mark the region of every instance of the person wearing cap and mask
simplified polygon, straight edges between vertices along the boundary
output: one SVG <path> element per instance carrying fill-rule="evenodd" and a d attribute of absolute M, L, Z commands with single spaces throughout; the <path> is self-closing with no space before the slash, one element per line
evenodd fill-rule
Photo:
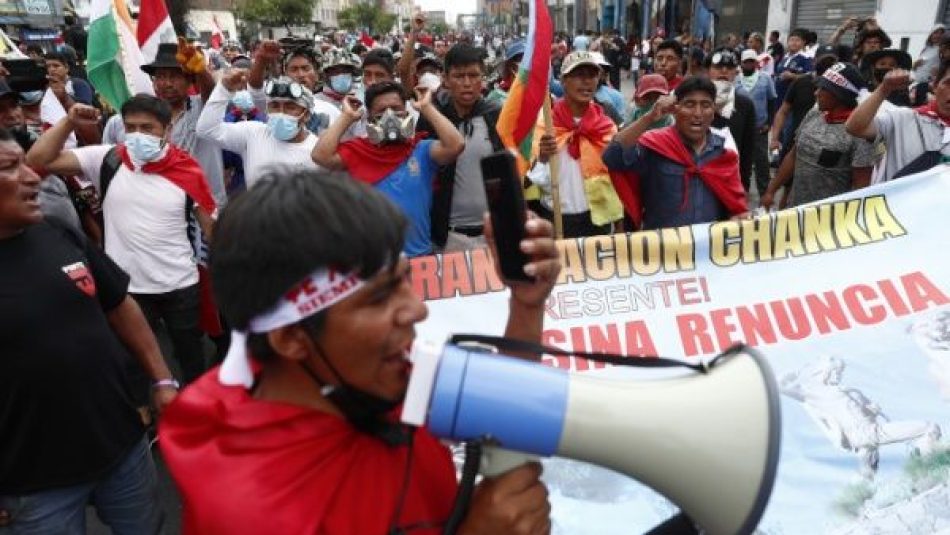
<path fill-rule="evenodd" d="M 501 67 L 501 78 L 492 90 L 486 95 L 485 100 L 489 102 L 496 102 L 503 105 L 507 98 L 510 88 L 518 74 L 520 63 L 524 55 L 525 43 L 523 40 L 517 40 L 507 46 L 505 52 L 505 60 Z"/>
<path fill-rule="evenodd" d="M 611 234 L 623 217 L 623 209 L 612 183 L 610 173 L 602 159 L 604 149 L 618 129 L 595 100 L 595 91 L 603 72 L 598 52 L 573 52 L 566 57 L 562 67 L 561 81 L 565 90 L 565 96 L 555 102 L 552 108 L 554 135 L 547 134 L 543 124 L 538 125 L 535 135 L 538 145 L 534 152 L 537 156 L 536 164 L 527 173 L 528 180 L 540 187 L 542 192 L 539 215 L 553 221 L 554 209 L 551 188 L 550 159 L 557 158 L 560 165 L 560 198 L 564 238 Z"/>
<path fill-rule="evenodd" d="M 221 216 L 212 250 L 215 291 L 228 322 L 238 330 L 224 364 L 187 389 L 163 415 L 159 428 L 161 454 L 182 493 L 184 533 L 274 534 L 387 534 L 435 535 L 443 533 L 458 489 L 450 452 L 424 427 L 402 425 L 392 413 L 405 397 L 409 378 L 408 354 L 428 310 L 412 287 L 409 261 L 400 255 L 408 226 L 405 215 L 379 191 L 355 180 L 342 180 L 316 172 L 283 173 L 279 169 L 233 202 Z M 539 463 L 531 463 L 477 485 L 456 533 L 544 535 L 551 532 L 550 509 Z M 535 282 L 511 284 L 505 336 L 537 343 L 541 338 L 544 304 L 561 270 L 550 224 L 528 214 L 523 247 L 529 258 L 525 271 L 535 277 Z"/>
<path fill-rule="evenodd" d="M 924 171 L 942 163 L 950 161 L 950 106 L 950 61 L 941 64 L 934 82 L 935 98 L 925 106 L 915 108 L 903 107 L 881 108 L 889 95 L 910 85 L 910 73 L 902 69 L 895 69 L 887 73 L 881 83 L 861 104 L 847 122 L 848 132 L 868 140 L 880 140 L 886 145 L 885 164 L 880 180 L 885 181 Z"/>
<path fill-rule="evenodd" d="M 296 48 L 284 53 L 279 43 L 272 40 L 264 40 L 256 49 L 254 59 L 247 74 L 247 85 L 255 106 L 261 109 L 266 109 L 266 96 L 263 89 L 268 68 L 279 69 L 282 62 L 282 72 L 293 81 L 307 89 L 315 95 L 318 88 L 319 63 L 315 52 L 308 48 Z M 339 108 L 331 103 L 314 98 L 306 127 L 309 131 L 318 135 L 339 115 Z"/>
<path fill-rule="evenodd" d="M 867 186 L 870 182 L 874 156 L 873 144 L 847 133 L 845 123 L 857 106 L 857 98 L 865 84 L 860 72 L 853 64 L 840 62 L 829 67 L 817 81 L 816 100 L 817 106 L 809 111 L 798 130 L 796 142 L 783 161 L 776 175 L 760 199 L 761 207 L 768 209 L 773 207 L 775 194 L 794 176 L 789 204 L 795 206 L 813 202 Z"/>
<path fill-rule="evenodd" d="M 755 107 L 745 90 L 738 90 L 735 82 L 738 68 L 738 54 L 730 49 L 720 48 L 707 57 L 705 67 L 717 90 L 716 103 L 716 114 L 711 127 L 726 139 L 726 147 L 732 148 L 738 152 L 740 176 L 744 189 L 748 192 L 750 184 L 752 165 L 756 150 L 757 128 L 756 123 L 757 119 Z"/>
<path fill-rule="evenodd" d="M 364 107 L 353 97 L 344 102 L 343 113 L 320 138 L 312 153 L 313 161 L 327 169 L 345 171 L 352 178 L 371 185 L 384 193 L 403 211 L 410 223 L 404 253 L 412 257 L 430 254 L 433 250 L 431 238 L 430 211 L 432 203 L 433 179 L 437 168 L 454 162 L 464 148 L 464 141 L 460 133 L 432 104 L 432 92 L 427 88 L 418 86 L 412 106 L 432 125 L 437 139 L 428 141 L 415 133 L 415 120 L 406 109 L 406 95 L 401 85 L 394 82 L 384 82 L 370 87 L 367 91 L 365 112 L 367 124 L 367 137 L 352 139 L 341 143 L 340 138 L 350 126 L 363 118 Z"/>
<path fill-rule="evenodd" d="M 264 110 L 258 108 L 251 93 L 245 87 L 234 93 L 224 115 L 224 123 L 236 123 L 250 121 L 266 123 L 267 117 Z M 240 155 L 228 150 L 223 150 L 223 160 L 227 192 L 230 198 L 246 189 L 245 174 L 243 161 Z M 237 56 L 232 64 L 233 68 L 247 69 L 250 65 L 250 61 L 244 61 L 243 56 Z"/>
<path fill-rule="evenodd" d="M 172 127 L 172 109 L 165 100 L 140 93 L 126 101 L 120 111 L 126 134 L 124 143 L 117 145 L 98 145 L 64 150 L 64 144 L 77 123 L 97 123 L 100 113 L 93 107 L 76 104 L 69 115 L 43 134 L 26 155 L 28 165 L 64 176 L 79 175 L 96 186 L 102 198 L 104 250 L 130 277 L 129 289 L 155 330 L 164 322 L 172 343 L 174 356 L 181 366 L 183 383 L 191 381 L 206 370 L 200 325 L 201 303 L 197 254 L 188 230 L 197 224 L 205 236 L 210 236 L 216 205 L 200 165 L 193 157 L 170 141 Z M 132 397 L 141 405 L 147 402 L 147 386 L 139 383 L 145 378 L 131 377 Z M 118 161 L 107 183 L 102 180 L 107 176 L 103 171 L 114 161 Z"/>
<path fill-rule="evenodd" d="M 689 77 L 684 80 L 673 95 L 661 97 L 651 112 L 618 133 L 603 153 L 603 161 L 611 171 L 615 189 L 636 229 L 648 230 L 718 221 L 748 215 L 746 195 L 740 179 L 738 154 L 726 145 L 725 138 L 711 130 L 711 125 L 715 115 L 716 86 L 706 77 Z M 668 113 L 674 113 L 676 123 L 672 126 L 648 131 L 649 125 Z"/>
<path fill-rule="evenodd" d="M 644 116 L 650 114 L 658 99 L 662 96 L 670 93 L 665 77 L 658 74 L 649 74 L 642 77 L 637 85 L 632 106 L 629 113 L 627 123 L 623 126 L 626 127 L 637 121 Z M 662 116 L 653 123 L 647 126 L 649 130 L 666 127 L 673 124 L 673 116 L 668 114 Z"/>
<path fill-rule="evenodd" d="M 345 96 L 349 95 L 355 88 L 355 79 L 361 68 L 359 57 L 343 50 L 334 50 L 325 55 L 321 73 L 323 84 L 322 91 L 315 94 L 315 99 L 332 105 L 342 112 L 342 104 Z"/>
<path fill-rule="evenodd" d="M 266 167 L 279 164 L 294 168 L 311 168 L 315 165 L 309 155 L 317 142 L 317 137 L 305 128 L 312 105 L 313 96 L 306 88 L 285 76 L 265 83 L 264 90 L 267 100 L 267 124 L 250 121 L 235 123 L 223 123 L 221 118 L 235 93 L 245 88 L 247 72 L 240 70 L 234 70 L 224 76 L 213 91 L 197 124 L 198 135 L 217 144 L 221 148 L 239 154 L 243 160 L 246 184 L 250 188 L 262 176 Z"/>
<path fill-rule="evenodd" d="M 769 145 L 768 134 L 775 114 L 777 95 L 772 78 L 759 69 L 760 56 L 756 50 L 750 48 L 743 51 L 741 55 L 741 75 L 737 80 L 737 87 L 750 97 L 755 109 L 756 123 L 756 132 L 755 149 L 753 159 L 757 190 L 760 194 L 764 192 L 771 178 L 769 162 Z"/>
<path fill-rule="evenodd" d="M 441 91 L 444 91 L 443 84 L 443 73 L 444 69 L 442 61 L 439 56 L 432 54 L 426 53 L 416 59 L 414 64 L 413 73 L 411 77 L 412 87 L 416 87 L 421 85 L 429 88 L 437 98 Z"/>
<path fill-rule="evenodd" d="M 867 76 L 866 80 L 872 92 L 883 80 L 885 75 L 893 69 L 911 70 L 912 62 L 910 55 L 898 49 L 882 49 L 863 55 L 861 66 L 861 72 Z M 888 96 L 887 101 L 890 105 L 907 107 L 911 105 L 909 88 L 904 88 L 900 90 L 891 92 Z"/>

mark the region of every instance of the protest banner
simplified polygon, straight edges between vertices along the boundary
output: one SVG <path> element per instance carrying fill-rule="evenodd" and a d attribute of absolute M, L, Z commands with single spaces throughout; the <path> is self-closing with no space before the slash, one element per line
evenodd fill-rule
<path fill-rule="evenodd" d="M 950 196 L 950 168 L 943 167 L 806 206 L 744 220 L 559 242 L 563 271 L 545 309 L 544 343 L 561 349 L 673 357 L 694 361 L 712 356 L 740 340 L 754 346 L 768 358 L 782 393 L 782 451 L 777 483 L 759 531 L 771 534 L 935 533 L 950 529 L 950 439 L 942 435 L 950 432 L 950 213 L 942 206 Z M 545 463 L 545 479 L 551 492 L 555 533 L 604 535 L 641 532 L 672 515 L 676 509 L 658 495 L 627 478 L 601 468 L 555 458 Z M 501 334 L 507 315 L 507 292 L 496 276 L 486 250 L 412 259 L 412 283 L 429 305 L 430 317 L 420 328 L 419 338 L 441 340 L 453 333 Z M 546 365 L 609 376 L 625 372 L 579 359 L 545 357 Z"/>

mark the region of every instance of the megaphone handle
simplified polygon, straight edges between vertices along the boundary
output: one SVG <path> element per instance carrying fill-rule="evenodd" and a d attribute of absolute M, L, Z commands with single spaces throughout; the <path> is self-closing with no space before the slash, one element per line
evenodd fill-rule
<path fill-rule="evenodd" d="M 482 451 L 482 457 L 480 470 L 483 475 L 487 477 L 494 477 L 509 471 L 526 463 L 539 460 L 537 456 L 528 454 L 522 452 L 493 447 L 484 447 Z"/>

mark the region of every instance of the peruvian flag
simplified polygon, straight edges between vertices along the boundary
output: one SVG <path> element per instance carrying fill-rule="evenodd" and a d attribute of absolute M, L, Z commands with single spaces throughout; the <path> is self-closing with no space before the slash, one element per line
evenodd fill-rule
<path fill-rule="evenodd" d="M 160 43 L 177 43 L 177 37 L 169 16 L 164 0 L 141 0 L 136 36 L 146 63 L 153 63 Z"/>
<path fill-rule="evenodd" d="M 210 44 L 211 48 L 216 50 L 221 48 L 223 41 L 223 32 L 217 20 L 216 16 L 212 16 L 212 32 L 210 40 Z"/>

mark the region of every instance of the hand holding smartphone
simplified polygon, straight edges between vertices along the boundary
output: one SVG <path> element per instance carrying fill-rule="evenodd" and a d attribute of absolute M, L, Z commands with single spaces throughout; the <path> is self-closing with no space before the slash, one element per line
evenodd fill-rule
<path fill-rule="evenodd" d="M 534 278 L 524 273 L 524 267 L 529 261 L 529 257 L 521 250 L 520 245 L 525 238 L 525 227 L 527 216 L 521 180 L 517 174 L 514 157 L 508 151 L 500 151 L 481 159 L 481 168 L 497 253 L 502 275 L 505 279 L 516 281 L 534 281 Z"/>

